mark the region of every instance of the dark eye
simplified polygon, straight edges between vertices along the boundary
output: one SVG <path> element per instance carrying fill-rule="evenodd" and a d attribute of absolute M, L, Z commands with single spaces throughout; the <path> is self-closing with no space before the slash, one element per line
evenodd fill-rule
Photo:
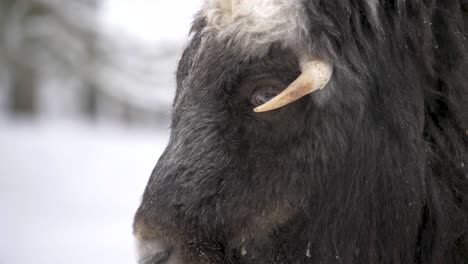
<path fill-rule="evenodd" d="M 250 103 L 255 107 L 259 106 L 267 102 L 273 98 L 281 92 L 285 87 L 282 83 L 278 82 L 259 82 L 255 87 L 250 97 Z"/>
<path fill-rule="evenodd" d="M 267 102 L 276 96 L 278 93 L 275 92 L 270 89 L 260 89 L 256 91 L 255 91 L 251 98 L 251 104 L 255 106 L 256 107 L 261 105 Z"/>

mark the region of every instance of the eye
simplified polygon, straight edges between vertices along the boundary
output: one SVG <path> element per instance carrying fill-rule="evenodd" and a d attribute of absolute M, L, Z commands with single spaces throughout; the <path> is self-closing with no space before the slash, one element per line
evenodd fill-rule
<path fill-rule="evenodd" d="M 254 88 L 250 96 L 250 103 L 255 107 L 262 105 L 270 100 L 280 93 L 285 87 L 281 82 L 275 81 L 260 81 L 254 85 Z"/>
<path fill-rule="evenodd" d="M 279 93 L 277 93 L 273 91 L 269 88 L 263 88 L 254 92 L 250 100 L 252 105 L 256 107 L 261 105 L 267 102 L 276 96 Z"/>

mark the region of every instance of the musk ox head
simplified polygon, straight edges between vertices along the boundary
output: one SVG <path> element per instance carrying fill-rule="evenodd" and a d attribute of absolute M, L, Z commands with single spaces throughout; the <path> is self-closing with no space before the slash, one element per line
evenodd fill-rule
<path fill-rule="evenodd" d="M 135 218 L 135 233 L 138 243 L 140 263 L 239 263 L 463 263 L 467 256 L 468 208 L 468 141 L 466 131 L 468 127 L 468 24 L 462 1 L 456 0 L 436 1 L 428 0 L 206 0 L 193 25 L 191 39 L 182 56 L 177 73 L 177 90 L 174 102 L 170 142 L 154 170 Z"/>

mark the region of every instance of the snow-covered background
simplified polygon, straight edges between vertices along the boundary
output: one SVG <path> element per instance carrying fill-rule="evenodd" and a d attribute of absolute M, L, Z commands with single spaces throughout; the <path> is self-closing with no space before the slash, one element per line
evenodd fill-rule
<path fill-rule="evenodd" d="M 73 264 L 134 263 L 133 244 L 131 226 L 133 216 L 151 170 L 165 146 L 167 139 L 167 130 L 156 131 L 103 125 L 99 126 L 78 122 L 44 122 L 16 121 L 0 125 L 0 212 L 0 263 L 5 264 Z"/>
<path fill-rule="evenodd" d="M 141 105 L 150 105 L 167 112 L 174 92 L 173 79 L 178 56 L 186 40 L 192 17 L 201 5 L 200 0 L 175 0 L 171 1 L 155 0 L 108 0 L 100 5 L 98 19 L 100 30 L 112 38 L 131 40 L 132 44 L 147 48 L 150 54 L 167 45 L 179 47 L 172 55 L 152 58 L 159 67 L 145 69 L 151 74 L 162 66 L 168 72 L 154 72 L 169 80 L 162 83 L 118 79 L 121 86 L 108 85 L 99 92 L 97 118 L 86 118 L 79 114 L 68 114 L 81 106 L 72 107 L 83 90 L 73 89 L 75 81 L 50 77 L 41 83 L 39 95 L 40 105 L 34 115 L 8 114 L 9 94 L 12 88 L 7 86 L 8 78 L 1 78 L 4 72 L 0 66 L 0 264 L 102 264 L 106 263 L 121 264 L 135 263 L 134 248 L 132 234 L 132 219 L 151 171 L 167 142 L 169 130 L 167 121 L 158 121 L 150 126 L 145 126 L 145 122 L 130 123 L 108 118 L 109 104 L 102 95 L 103 91 L 125 99 L 128 91 L 134 98 L 126 104 L 138 104 L 142 98 L 155 97 Z M 111 78 L 115 72 L 104 71 L 104 79 Z M 132 117 L 138 119 L 142 112 L 133 112 Z M 121 56 L 132 59 L 132 52 Z M 147 114 L 151 119 L 152 111 Z"/>
<path fill-rule="evenodd" d="M 164 0 L 132 0 L 131 3 L 127 0 L 107 0 L 102 7 L 102 13 L 101 20 L 104 26 L 124 32 L 134 37 L 143 42 L 156 45 L 162 41 L 172 41 L 176 42 L 185 41 L 194 14 L 199 10 L 202 0 L 174 0 L 170 1 Z"/>

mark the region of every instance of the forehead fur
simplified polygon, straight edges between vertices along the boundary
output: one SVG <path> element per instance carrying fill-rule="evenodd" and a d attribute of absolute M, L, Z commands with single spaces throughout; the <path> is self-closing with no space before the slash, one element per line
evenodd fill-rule
<path fill-rule="evenodd" d="M 215 32 L 221 40 L 229 40 L 229 43 L 237 47 L 243 52 L 250 54 L 264 54 L 268 49 L 272 43 L 276 42 L 281 44 L 296 51 L 300 51 L 302 44 L 308 37 L 308 20 L 302 0 L 206 0 L 202 13 L 207 22 L 207 26 L 205 30 Z"/>

